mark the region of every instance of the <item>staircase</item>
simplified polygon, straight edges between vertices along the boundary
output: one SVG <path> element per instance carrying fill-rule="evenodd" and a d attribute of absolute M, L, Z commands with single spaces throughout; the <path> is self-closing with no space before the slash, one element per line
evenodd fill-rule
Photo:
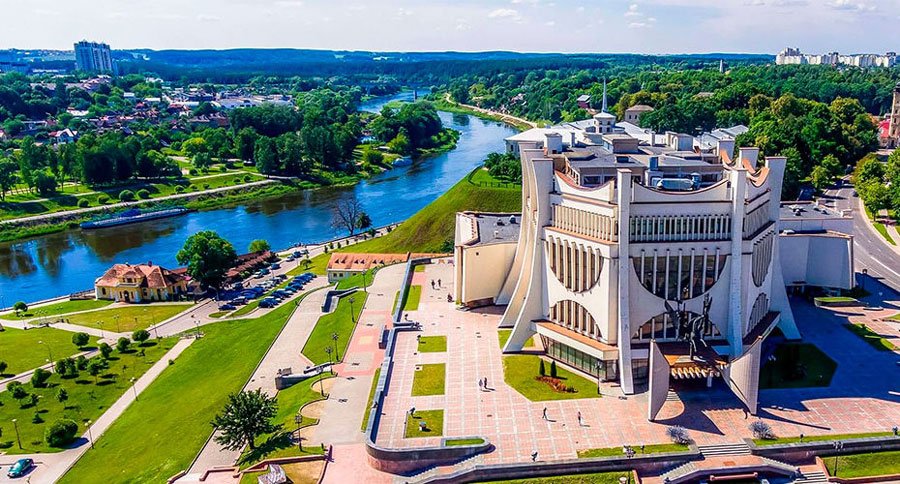
<path fill-rule="evenodd" d="M 406 477 L 399 476 L 394 479 L 395 484 L 417 483 L 426 482 L 431 478 L 461 471 L 474 469 L 476 466 L 484 463 L 484 454 L 477 454 L 466 459 L 451 465 L 433 466 L 427 468 L 419 473 Z"/>
<path fill-rule="evenodd" d="M 692 473 L 698 469 L 694 462 L 688 462 L 686 463 L 674 468 L 659 476 L 658 482 L 678 482 L 679 479 Z"/>
<path fill-rule="evenodd" d="M 698 446 L 698 449 L 704 457 L 719 456 L 727 456 L 750 455 L 751 453 L 749 448 L 745 442 L 741 442 L 739 443 L 708 445 Z"/>
<path fill-rule="evenodd" d="M 829 481 L 825 473 L 821 471 L 808 471 L 800 477 L 795 479 L 792 483 L 799 484 L 824 483 L 828 483 Z"/>

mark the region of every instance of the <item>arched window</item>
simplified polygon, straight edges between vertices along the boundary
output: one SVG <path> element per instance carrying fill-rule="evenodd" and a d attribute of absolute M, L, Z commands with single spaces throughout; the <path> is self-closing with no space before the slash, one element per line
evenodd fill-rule
<path fill-rule="evenodd" d="M 603 258 L 598 249 L 548 235 L 545 242 L 545 253 L 548 265 L 555 276 L 566 288 L 574 292 L 583 292 L 592 288 L 599 278 L 603 263 Z"/>
<path fill-rule="evenodd" d="M 638 328 L 636 332 L 632 335 L 632 342 L 650 341 L 652 339 L 662 342 L 669 341 L 676 341 L 681 335 L 681 329 L 676 326 L 667 313 L 663 313 L 653 317 Z M 721 339 L 721 334 L 713 322 L 704 334 L 707 339 Z M 691 312 L 687 312 L 687 318 L 696 318 L 698 314 Z"/>
<path fill-rule="evenodd" d="M 550 309 L 549 319 L 556 324 L 596 339 L 600 337 L 599 329 L 593 317 L 590 312 L 578 303 L 572 300 L 562 300 L 553 305 Z"/>

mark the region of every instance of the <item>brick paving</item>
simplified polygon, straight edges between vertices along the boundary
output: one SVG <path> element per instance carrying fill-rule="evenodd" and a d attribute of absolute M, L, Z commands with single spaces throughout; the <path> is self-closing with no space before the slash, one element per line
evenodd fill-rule
<path fill-rule="evenodd" d="M 414 282 L 422 285 L 423 291 L 419 309 L 408 316 L 423 323 L 422 335 L 447 335 L 448 353 L 417 353 L 416 333 L 399 333 L 394 368 L 377 441 L 380 445 L 407 448 L 438 444 L 439 438 L 404 439 L 405 413 L 411 406 L 421 410 L 445 408 L 443 437 L 486 436 L 497 449 L 484 457 L 487 464 L 529 461 L 531 452 L 538 451 L 540 460 L 576 458 L 577 450 L 668 442 L 665 427 L 675 424 L 685 426 L 698 445 L 736 442 L 750 436 L 748 416 L 739 402 L 719 379 L 712 389 L 685 389 L 663 407 L 656 423 L 646 421 L 646 395 L 623 396 L 617 388 L 604 387 L 605 397 L 545 402 L 531 402 L 503 382 L 502 358 L 496 327 L 500 315 L 496 307 L 483 311 L 459 311 L 445 299 L 452 290 L 452 264 L 436 264 L 415 275 Z M 876 312 L 823 310 L 799 299 L 792 302 L 805 341 L 815 344 L 840 364 L 829 388 L 762 390 L 759 417 L 769 422 L 777 435 L 785 436 L 884 431 L 900 423 L 900 368 L 896 352 L 878 352 L 842 326 L 849 320 L 860 318 L 878 332 L 896 330 L 899 324 L 879 320 L 886 314 L 895 314 L 897 309 Z M 416 365 L 440 362 L 447 363 L 446 395 L 411 397 L 411 388 Z M 479 391 L 477 379 L 487 377 L 492 391 Z M 442 286 L 433 290 L 429 281 L 441 278 Z M 547 407 L 550 421 L 541 420 L 542 408 Z M 576 414 L 581 411 L 585 426 L 578 426 Z"/>

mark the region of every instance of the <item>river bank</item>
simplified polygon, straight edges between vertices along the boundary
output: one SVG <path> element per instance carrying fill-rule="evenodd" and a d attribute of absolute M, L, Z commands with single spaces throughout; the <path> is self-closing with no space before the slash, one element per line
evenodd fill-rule
<path fill-rule="evenodd" d="M 370 217 L 374 226 L 384 226 L 405 220 L 439 197 L 482 162 L 488 152 L 504 150 L 503 139 L 517 132 L 507 125 L 464 115 L 439 112 L 444 126 L 460 132 L 458 143 L 453 150 L 401 164 L 348 185 L 330 186 L 311 190 L 293 189 L 281 195 L 261 196 L 255 192 L 236 194 L 227 200 L 210 201 L 216 208 L 204 208 L 181 216 L 98 230 L 58 230 L 52 233 L 0 244 L 0 296 L 4 299 L 38 300 L 75 292 L 87 287 L 113 263 L 126 262 L 136 263 L 149 261 L 164 267 L 176 267 L 175 255 L 188 237 L 199 230 L 214 230 L 232 243 L 238 252 L 246 251 L 253 239 L 267 239 L 272 247 L 279 248 L 330 240 L 342 235 L 331 223 L 335 207 L 347 201 L 356 201 Z M 378 112 L 386 99 L 360 108 Z M 394 98 L 413 98 L 410 91 Z"/>

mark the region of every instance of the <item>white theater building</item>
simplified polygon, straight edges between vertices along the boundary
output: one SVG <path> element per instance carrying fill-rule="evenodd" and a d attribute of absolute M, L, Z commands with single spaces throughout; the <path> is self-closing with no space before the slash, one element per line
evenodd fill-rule
<path fill-rule="evenodd" d="M 531 130 L 507 139 L 508 151 L 520 153 L 523 175 L 523 212 L 514 224 L 520 229 L 514 251 L 495 236 L 509 230 L 503 215 L 478 219 L 472 214 L 459 215 L 457 234 L 457 300 L 465 304 L 477 299 L 507 306 L 499 326 L 513 328 L 503 352 L 518 352 L 536 334 L 549 357 L 603 381 L 617 381 L 626 395 L 650 389 L 648 418 L 653 419 L 664 402 L 670 378 L 711 380 L 721 377 L 755 415 L 762 341 L 778 326 L 788 340 L 800 338 L 787 296 L 778 241 L 787 234 L 794 250 L 828 250 L 824 253 L 791 258 L 791 284 L 852 288 L 852 237 L 828 229 L 816 216 L 824 214 L 807 207 L 804 226 L 798 211 L 791 228 L 779 237 L 784 157 L 760 158 L 757 148 L 740 148 L 736 157 L 734 139 L 720 139 L 716 147 L 705 151 L 691 136 L 673 133 L 658 135 L 625 123 L 616 124 L 614 116 L 604 111 L 587 121 Z M 682 316 L 699 316 L 708 297 L 710 324 L 703 327 L 704 341 L 696 359 L 687 357 L 688 342 L 665 308 L 683 306 Z M 491 264 L 469 262 L 492 250 Z M 478 287 L 467 297 L 466 286 Z M 818 267 L 832 263 L 830 271 Z"/>

